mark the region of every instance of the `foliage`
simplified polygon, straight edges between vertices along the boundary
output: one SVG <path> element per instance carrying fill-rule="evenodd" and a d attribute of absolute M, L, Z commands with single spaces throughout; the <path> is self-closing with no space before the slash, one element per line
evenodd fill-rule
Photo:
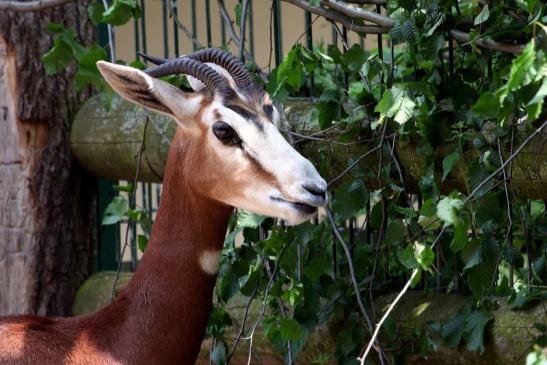
<path fill-rule="evenodd" d="M 317 101 L 310 125 L 315 130 L 328 130 L 322 140 L 306 141 L 297 145 L 305 155 L 313 156 L 322 174 L 333 179 L 347 167 L 347 172 L 332 185 L 330 200 L 338 229 L 351 251 L 349 259 L 331 233 L 334 229 L 326 219 L 293 227 L 285 227 L 270 219 L 241 211 L 234 216 L 225 243 L 208 332 L 215 340 L 211 358 L 214 364 L 225 363 L 230 347 L 224 337 L 224 329 L 233 324 L 226 309 L 236 293 L 266 306 L 261 322 L 264 334 L 285 358 L 298 356 L 314 328 L 327 324 L 337 329 L 335 359 L 341 364 L 354 364 L 371 333 L 360 311 L 356 297 L 360 294 L 371 317 L 376 319 L 371 299 L 402 287 L 405 278 L 414 268 L 420 271 L 412 285 L 415 289 L 463 293 L 469 296 L 469 302 L 455 317 L 437 325 L 446 344 L 454 347 L 464 342 L 468 350 L 484 352 L 485 329 L 493 320 L 488 308 L 501 299 L 517 310 L 535 300 L 544 298 L 547 273 L 547 218 L 544 201 L 515 198 L 503 182 L 502 173 L 481 184 L 509 156 L 498 151 L 511 151 L 545 120 L 547 87 L 545 5 L 536 0 L 487 3 L 464 0 L 459 2 L 390 0 L 387 5 L 390 16 L 397 21 L 389 34 L 390 50 L 364 50 L 359 44 L 342 47 L 317 45 L 312 51 L 297 43 L 268 78 L 266 88 L 275 100 L 281 102 L 290 96 L 313 96 Z M 78 69 L 77 88 L 90 84 L 105 89 L 93 63 L 106 57 L 108 52 L 96 45 L 86 49 L 74 41 L 73 31 L 51 24 L 50 31 L 55 35 L 53 49 L 42 57 L 48 74 L 58 72 L 74 61 Z M 135 1 L 119 0 L 106 9 L 98 2 L 92 4 L 89 13 L 94 22 L 118 25 L 139 14 Z M 423 161 L 422 174 L 416 184 L 420 194 L 409 194 L 404 172 L 400 171 L 395 145 L 414 145 L 416 155 Z M 117 197 L 108 208 L 102 224 L 111 224 L 130 219 L 144 227 L 143 250 L 151 221 L 140 209 L 130 209 L 126 198 Z M 479 38 L 526 44 L 523 53 L 515 55 L 488 50 L 476 45 Z M 449 36 L 449 29 L 467 29 L 472 36 L 469 45 L 455 46 Z M 457 174 L 465 175 L 466 188 L 448 192 L 442 187 Z M 545 354 L 538 348 L 527 357 L 527 364 L 545 364 Z M 339 160 L 334 144 L 362 147 L 349 150 L 348 159 Z M 396 340 L 395 325 L 387 327 L 380 342 Z M 353 264 L 360 293 L 349 284 L 351 277 L 348 258 Z M 371 163 L 356 152 L 373 150 L 376 162 Z M 395 360 L 406 351 L 399 348 L 387 354 Z M 318 354 L 318 358 L 329 360 L 329 354 Z M 433 347 L 432 341 L 424 341 L 426 348 Z"/>
<path fill-rule="evenodd" d="M 108 50 L 98 44 L 94 44 L 87 48 L 75 40 L 75 29 L 65 29 L 61 24 L 50 23 L 47 30 L 54 36 L 53 46 L 46 54 L 42 55 L 42 61 L 47 74 L 52 75 L 61 72 L 68 66 L 74 64 L 76 68 L 74 86 L 77 91 L 89 86 L 93 86 L 102 92 L 103 99 L 105 106 L 109 107 L 113 92 L 101 76 L 96 65 L 97 61 L 106 60 L 109 54 Z M 95 25 L 123 25 L 131 19 L 140 17 L 140 8 L 135 0 L 113 0 L 106 10 L 101 1 L 92 1 L 87 11 L 91 20 Z M 131 64 L 137 68 L 141 62 L 135 61 Z"/>

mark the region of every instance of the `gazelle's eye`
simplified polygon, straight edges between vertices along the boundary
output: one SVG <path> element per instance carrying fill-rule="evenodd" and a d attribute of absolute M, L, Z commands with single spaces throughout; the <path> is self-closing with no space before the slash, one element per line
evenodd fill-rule
<path fill-rule="evenodd" d="M 241 140 L 235 131 L 230 125 L 222 121 L 218 121 L 213 124 L 212 129 L 215 135 L 223 144 L 231 146 L 241 146 L 242 141 Z"/>

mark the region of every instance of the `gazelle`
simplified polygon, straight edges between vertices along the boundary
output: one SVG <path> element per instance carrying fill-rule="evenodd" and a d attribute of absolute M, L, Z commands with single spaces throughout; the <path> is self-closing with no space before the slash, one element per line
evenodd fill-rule
<path fill-rule="evenodd" d="M 326 202 L 326 184 L 311 163 L 290 146 L 276 128 L 280 115 L 262 88 L 255 84 L 241 62 L 227 53 L 214 49 L 206 49 L 188 56 L 171 60 L 145 71 L 101 61 L 97 65 L 101 73 L 114 90 L 126 99 L 174 118 L 178 125 L 165 169 L 162 198 L 148 247 L 132 280 L 113 303 L 93 314 L 74 318 L 46 318 L 30 316 L 0 317 L 0 364 L 61 364 L 88 365 L 127 364 L 193 364 L 198 355 L 212 303 L 212 295 L 221 251 L 229 217 L 234 207 L 282 219 L 293 225 L 307 220 Z M 179 73 L 188 75 L 194 92 L 184 92 L 156 77 Z"/>

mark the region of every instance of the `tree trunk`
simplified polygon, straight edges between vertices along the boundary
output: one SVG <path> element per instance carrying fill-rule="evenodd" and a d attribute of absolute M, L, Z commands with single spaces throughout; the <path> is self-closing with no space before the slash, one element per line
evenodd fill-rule
<path fill-rule="evenodd" d="M 53 37 L 45 30 L 48 23 L 61 23 L 76 30 L 76 37 L 84 44 L 90 44 L 95 38 L 95 29 L 87 16 L 88 1 L 78 1 L 59 7 L 38 12 L 0 12 L 0 314 L 21 313 L 47 315 L 70 315 L 72 301 L 78 287 L 89 274 L 93 239 L 93 205 L 95 193 L 95 180 L 81 170 L 71 155 L 68 140 L 70 123 L 78 107 L 90 94 L 90 89 L 76 94 L 72 86 L 75 70 L 73 65 L 58 75 L 46 76 L 40 57 L 51 48 Z"/>

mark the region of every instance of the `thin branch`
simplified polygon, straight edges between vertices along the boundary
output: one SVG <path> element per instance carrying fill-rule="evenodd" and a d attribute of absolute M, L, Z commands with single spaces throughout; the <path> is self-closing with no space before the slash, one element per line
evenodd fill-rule
<path fill-rule="evenodd" d="M 356 160 L 352 163 L 340 174 L 328 182 L 328 186 L 330 186 L 344 176 L 359 163 L 366 157 L 381 148 L 382 148 L 386 130 L 387 126 L 387 121 L 383 122 L 385 123 L 382 132 L 382 136 L 379 144 L 362 155 Z"/>
<path fill-rule="evenodd" d="M 337 239 L 343 248 L 347 258 L 352 284 L 356 293 L 357 302 L 360 310 L 363 317 L 366 321 L 370 331 L 372 331 L 372 322 L 366 311 L 360 294 L 360 290 L 357 281 L 352 259 L 349 248 L 337 228 L 336 223 L 334 219 L 332 211 L 327 207 L 325 210 L 330 223 L 333 229 L 333 231 Z"/>
<path fill-rule="evenodd" d="M 233 22 L 229 15 L 227 10 L 222 0 L 217 0 L 217 1 L 219 8 L 220 13 L 227 27 L 228 33 L 229 31 L 230 36 L 238 48 L 239 48 L 241 43 L 233 24 Z M 247 51 L 245 49 L 245 58 L 252 60 L 253 58 L 251 54 Z"/>
<path fill-rule="evenodd" d="M 74 0 L 38 0 L 36 1 L 25 1 L 27 2 L 19 1 L 4 1 L 0 2 L 0 10 L 5 11 L 29 12 L 34 11 L 39 11 L 47 9 L 54 7 L 61 6 Z"/>
<path fill-rule="evenodd" d="M 330 181 L 328 182 L 328 186 L 330 186 L 337 181 L 343 177 L 365 158 L 380 148 L 382 146 L 376 146 L 362 155 L 356 160 L 352 163 L 341 173 Z"/>
<path fill-rule="evenodd" d="M 374 2 L 369 0 L 361 1 L 347 1 L 323 0 L 321 3 L 329 7 L 329 9 L 319 6 L 315 6 L 304 0 L 282 0 L 307 11 L 321 16 L 330 21 L 340 23 L 348 29 L 355 32 L 363 34 L 388 34 L 395 21 L 389 17 L 352 6 L 347 2 L 362 4 L 368 4 Z M 488 39 L 480 38 L 474 41 L 477 46 L 497 51 L 513 53 L 521 53 L 525 46 L 520 44 L 514 44 L 503 42 L 499 42 Z M 470 34 L 457 30 L 451 30 L 450 33 L 453 38 L 461 43 L 469 43 L 471 40 Z M 381 25 L 362 25 L 356 24 L 356 19 L 363 20 L 367 20 Z"/>
<path fill-rule="evenodd" d="M 541 130 L 547 125 L 547 119 L 543 124 L 526 138 L 523 142 L 501 165 L 501 166 L 492 173 L 477 185 L 469 195 L 464 201 L 466 205 L 476 193 L 482 189 L 487 182 L 504 170 L 507 165 L 511 162 L 536 135 L 540 134 Z"/>
<path fill-rule="evenodd" d="M 368 34 L 384 34 L 389 32 L 389 28 L 382 27 L 369 25 L 361 25 L 355 24 L 355 20 L 345 15 L 332 10 L 333 9 L 329 10 L 319 6 L 313 6 L 308 2 L 304 0 L 281 0 L 294 5 L 303 9 L 307 11 L 321 16 L 329 20 L 334 21 L 343 25 L 349 30 L 359 33 Z"/>
<path fill-rule="evenodd" d="M 357 358 L 360 362 L 361 365 L 364 365 L 371 348 L 374 343 L 383 324 L 387 318 L 391 313 L 404 294 L 406 293 L 419 270 L 415 268 L 410 278 L 395 299 L 390 305 L 376 326 L 376 327 L 371 338 L 363 355 L 359 358 Z"/>
<path fill-rule="evenodd" d="M 524 45 L 507 43 L 494 41 L 489 39 L 480 38 L 475 40 L 475 44 L 481 47 L 496 51 L 506 52 L 511 53 L 520 53 L 524 50 L 525 46 Z M 461 43 L 471 43 L 471 38 L 469 33 L 464 32 L 457 30 L 451 30 L 450 33 L 452 37 L 456 40 Z"/>
<path fill-rule="evenodd" d="M 346 0 L 346 2 L 350 3 L 363 5 L 367 4 L 380 5 L 386 4 L 388 2 L 385 0 Z"/>
<path fill-rule="evenodd" d="M 145 142 L 147 129 L 150 119 L 147 115 L 144 127 L 142 139 L 137 160 L 138 162 L 133 182 L 132 190 L 128 195 L 132 195 L 135 193 L 140 173 L 140 169 L 143 153 L 145 149 Z M 113 285 L 110 301 L 112 302 L 115 296 L 116 287 L 120 276 L 123 259 L 128 243 L 129 230 L 132 223 L 131 221 L 127 221 L 127 226 L 124 245 L 121 254 L 119 258 L 116 272 L 116 276 Z"/>
<path fill-rule="evenodd" d="M 256 296 L 258 292 L 258 285 L 257 285 L 250 298 L 246 306 L 245 307 L 244 314 L 241 323 L 240 330 L 238 334 L 230 352 L 227 356 L 226 359 L 226 364 L 229 364 L 231 359 L 233 356 L 241 339 L 243 336 L 245 331 L 245 327 L 247 320 L 250 307 Z"/>
<path fill-rule="evenodd" d="M 502 171 L 504 171 L 506 167 L 523 149 L 534 137 L 541 133 L 542 129 L 547 125 L 547 119 L 541 126 L 528 136 L 518 148 L 503 162 L 499 168 L 479 183 L 464 201 L 464 204 L 468 204 L 472 200 L 473 196 L 479 192 L 484 185 L 494 177 L 498 175 Z M 363 355 L 358 359 L 361 365 L 364 365 L 366 359 L 382 325 L 395 306 L 400 300 L 409 287 L 411 283 L 418 271 L 416 268 L 412 275 L 396 298 L 391 304 L 382 318 L 378 323 Z M 431 249 L 436 245 L 445 231 L 446 227 L 445 225 L 441 230 L 432 244 Z"/>
<path fill-rule="evenodd" d="M 390 28 L 394 25 L 395 21 L 387 16 L 380 14 L 376 12 L 366 10 L 347 3 L 343 1 L 328 0 L 324 0 L 320 3 L 331 9 L 339 12 L 352 18 L 362 19 L 373 23 L 381 27 Z"/>
<path fill-rule="evenodd" d="M 203 45 L 196 39 L 191 31 L 185 26 L 182 23 L 178 17 L 177 13 L 175 11 L 176 5 L 175 1 L 171 0 L 166 1 L 166 7 L 167 5 L 169 11 L 169 15 L 174 21 L 178 28 L 186 35 L 188 39 L 192 41 L 192 42 L 196 48 L 203 48 Z M 174 56 L 178 57 L 181 55 L 176 55 Z"/>

